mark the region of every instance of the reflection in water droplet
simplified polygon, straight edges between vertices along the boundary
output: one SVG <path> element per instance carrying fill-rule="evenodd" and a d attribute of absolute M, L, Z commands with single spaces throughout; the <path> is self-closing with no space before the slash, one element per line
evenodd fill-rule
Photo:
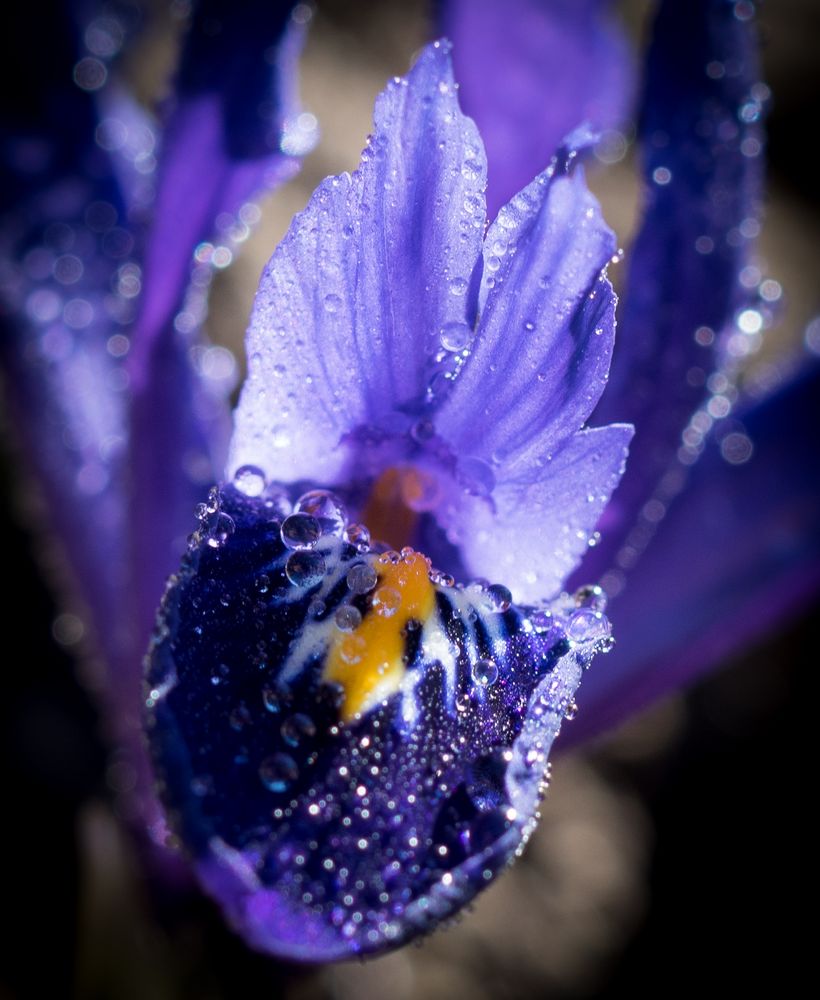
<path fill-rule="evenodd" d="M 488 687 L 493 685 L 496 681 L 498 677 L 498 668 L 494 661 L 486 658 L 481 658 L 473 664 L 471 672 L 473 680 L 479 685 L 483 687 Z"/>
<path fill-rule="evenodd" d="M 346 514 L 342 501 L 332 493 L 324 490 L 314 490 L 302 495 L 298 500 L 295 506 L 295 512 L 309 514 L 319 522 L 323 534 L 330 534 L 341 537 L 346 526 Z"/>
<path fill-rule="evenodd" d="M 308 549 L 313 547 L 321 536 L 321 527 L 316 518 L 306 513 L 294 513 L 286 518 L 282 524 L 280 531 L 282 541 L 288 548 L 297 550 Z"/>
<path fill-rule="evenodd" d="M 271 792 L 285 792 L 290 784 L 298 778 L 299 771 L 296 763 L 290 755 L 283 753 L 276 753 L 264 759 L 259 767 L 259 775 L 262 782 Z"/>
<path fill-rule="evenodd" d="M 296 551 L 289 556 L 285 566 L 285 573 L 290 582 L 296 586 L 303 587 L 311 587 L 320 583 L 326 571 L 325 559 L 319 552 L 305 551 Z"/>
<path fill-rule="evenodd" d="M 316 725 L 310 717 L 301 713 L 297 713 L 284 720 L 281 726 L 281 736 L 292 747 L 298 747 L 305 741 L 314 737 L 316 733 Z"/>
<path fill-rule="evenodd" d="M 357 608 L 351 605 L 342 605 L 336 612 L 334 616 L 335 625 L 340 631 L 350 632 L 354 631 L 362 623 L 362 617 Z"/>
<path fill-rule="evenodd" d="M 251 465 L 244 465 L 237 470 L 234 476 L 234 484 L 238 490 L 246 496 L 257 497 L 261 495 L 265 489 L 266 483 L 264 472 L 260 469 Z"/>

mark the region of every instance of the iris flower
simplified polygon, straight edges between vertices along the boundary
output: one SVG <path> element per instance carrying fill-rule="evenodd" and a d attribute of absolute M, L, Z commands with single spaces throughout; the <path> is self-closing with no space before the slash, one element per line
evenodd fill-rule
<path fill-rule="evenodd" d="M 614 338 L 614 296 L 604 273 L 617 247 L 575 162 L 593 138 L 587 129 L 555 134 L 544 161 L 485 231 L 486 162 L 480 133 L 459 107 L 446 44 L 426 48 L 408 77 L 391 83 L 377 103 L 374 131 L 357 173 L 327 179 L 294 224 L 263 274 L 247 338 L 249 367 L 221 486 L 224 434 L 226 353 L 196 340 L 212 268 L 226 265 L 256 216 L 249 196 L 287 177 L 312 130 L 282 87 L 304 12 L 268 33 L 261 3 L 252 37 L 203 5 L 186 48 L 160 163 L 152 225 L 141 225 L 154 142 L 134 106 L 104 82 L 120 29 L 98 20 L 83 36 L 89 52 L 73 59 L 72 114 L 96 140 L 86 147 L 52 121 L 52 145 L 16 132 L 9 149 L 15 203 L 4 223 L 4 355 L 9 402 L 108 673 L 103 682 L 112 721 L 139 771 L 131 809 L 159 844 L 167 835 L 138 738 L 144 711 L 162 800 L 200 881 L 251 945 L 278 955 L 316 961 L 378 951 L 431 928 L 466 902 L 521 848 L 535 821 L 549 750 L 593 653 L 611 644 L 603 591 L 586 583 L 602 577 L 624 611 L 615 669 L 590 673 L 583 686 L 592 730 L 710 664 L 740 636 L 735 621 L 763 598 L 771 621 L 817 588 L 817 552 L 801 544 L 813 514 L 802 507 L 813 473 L 784 455 L 770 414 L 756 437 L 729 412 L 740 405 L 731 361 L 767 320 L 765 299 L 737 282 L 751 237 L 761 101 L 743 5 L 701 2 L 695 8 L 663 3 L 649 65 L 642 131 L 652 192 L 633 259 L 613 383 L 602 399 Z M 279 89 L 257 106 L 227 70 L 214 81 L 215 56 L 247 64 L 249 36 L 259 57 L 278 36 Z M 161 604 L 142 693 L 139 665 L 166 576 L 176 567 L 196 503 L 198 525 Z M 600 519 L 622 470 L 631 430 L 622 420 L 635 420 L 638 436 L 625 483 Z M 712 495 L 731 505 L 764 480 L 752 504 L 713 511 Z M 715 420 L 720 457 L 698 456 Z M 788 529 L 774 542 L 760 527 L 775 518 Z M 776 450 L 782 463 L 776 482 L 764 461 Z M 567 581 L 592 542 L 577 579 Z M 605 32 L 594 36 L 610 58 Z"/>

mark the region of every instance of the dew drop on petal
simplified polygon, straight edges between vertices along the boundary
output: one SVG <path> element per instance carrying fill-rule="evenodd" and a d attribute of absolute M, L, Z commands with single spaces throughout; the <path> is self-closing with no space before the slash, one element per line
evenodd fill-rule
<path fill-rule="evenodd" d="M 356 595 L 360 595 L 365 594 L 373 590 L 378 581 L 378 577 L 374 568 L 368 562 L 353 566 L 348 572 L 346 579 L 349 590 Z"/>
<path fill-rule="evenodd" d="M 351 632 L 358 628 L 362 621 L 362 615 L 354 605 L 342 605 L 337 610 L 334 616 L 334 621 L 336 626 L 340 631 Z"/>
<path fill-rule="evenodd" d="M 262 470 L 252 465 L 244 465 L 237 470 L 234 476 L 234 484 L 239 491 L 245 495 L 251 497 L 258 497 L 264 492 L 266 485 L 266 481 L 264 473 Z"/>
<path fill-rule="evenodd" d="M 295 506 L 295 512 L 309 514 L 319 522 L 322 534 L 332 534 L 340 537 L 344 532 L 347 522 L 344 506 L 339 498 L 329 491 L 323 490 L 312 490 L 299 497 Z"/>
<path fill-rule="evenodd" d="M 259 766 L 259 777 L 266 788 L 273 792 L 281 793 L 286 791 L 291 784 L 298 778 L 299 772 L 298 766 L 295 761 L 290 755 L 283 753 L 276 753 L 264 759 Z"/>
<path fill-rule="evenodd" d="M 321 553 L 310 551 L 296 551 L 289 556 L 285 565 L 285 572 L 289 581 L 296 586 L 306 588 L 318 585 L 323 578 L 326 568 L 325 558 Z"/>
<path fill-rule="evenodd" d="M 308 549 L 312 548 L 320 538 L 322 533 L 318 520 L 308 513 L 294 513 L 286 518 L 283 522 L 280 531 L 282 541 L 288 548 L 297 550 Z"/>
<path fill-rule="evenodd" d="M 499 671 L 495 662 L 490 659 L 483 658 L 477 660 L 472 667 L 472 678 L 480 687 L 488 687 L 494 684 L 497 680 Z"/>
<path fill-rule="evenodd" d="M 296 748 L 302 745 L 304 741 L 312 739 L 316 734 L 316 725 L 310 717 L 302 713 L 297 713 L 284 720 L 281 726 L 281 736 L 290 747 Z"/>

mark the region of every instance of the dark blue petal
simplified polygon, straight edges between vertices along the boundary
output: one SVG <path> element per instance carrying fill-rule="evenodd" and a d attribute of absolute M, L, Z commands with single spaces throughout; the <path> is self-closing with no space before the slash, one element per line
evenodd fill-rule
<path fill-rule="evenodd" d="M 232 244 L 232 231 L 244 225 L 236 216 L 246 201 L 271 189 L 295 173 L 299 162 L 284 153 L 286 126 L 296 111 L 294 84 L 304 25 L 291 20 L 292 3 L 254 0 L 234 14 L 223 0 L 205 0 L 197 4 L 182 56 L 173 103 L 165 124 L 152 224 L 145 251 L 146 286 L 132 362 L 137 379 L 141 381 L 154 339 L 167 332 L 189 281 L 194 250 L 201 241 Z M 296 152 L 305 153 L 313 145 L 309 137 Z"/>
<path fill-rule="evenodd" d="M 376 102 L 375 129 L 356 174 L 326 179 L 276 251 L 263 275 L 248 336 L 249 374 L 238 408 L 229 469 L 251 462 L 281 480 L 313 479 L 336 483 L 355 458 L 355 450 L 339 442 L 362 425 L 379 425 L 391 419 L 406 430 L 423 403 L 434 356 L 451 327 L 471 332 L 477 303 L 474 275 L 483 236 L 486 163 L 475 125 L 459 111 L 447 44 L 427 47 L 407 77 L 394 80 Z"/>
<path fill-rule="evenodd" d="M 133 310 L 129 296 L 117 293 L 140 283 L 133 238 L 127 227 L 125 207 L 104 150 L 95 142 L 94 84 L 107 73 L 103 63 L 84 52 L 69 10 L 55 9 L 46 19 L 35 7 L 17 6 L 3 36 L 2 68 L 11 76 L 2 86 L 2 217 L 0 221 L 0 350 L 5 377 L 4 388 L 14 427 L 14 440 L 37 479 L 73 581 L 81 592 L 110 658 L 119 643 L 104 626 L 119 619 L 124 582 L 124 491 L 122 459 L 126 445 L 127 378 L 121 356 L 128 350 L 127 330 Z M 91 80 L 82 74 L 83 58 L 101 75 Z M 13 49 L 24 41 L 27 47 L 25 60 Z"/>
<path fill-rule="evenodd" d="M 602 671 L 592 671 L 584 685 L 579 725 L 570 732 L 575 741 L 617 723 L 665 692 L 674 690 L 755 643 L 804 611 L 820 590 L 820 452 L 816 432 L 820 410 L 820 370 L 815 362 L 797 381 L 743 415 L 743 423 L 725 427 L 692 471 L 688 486 L 668 512 L 636 572 L 613 605 L 619 641 Z"/>
<path fill-rule="evenodd" d="M 761 109 L 754 33 L 745 10 L 723 0 L 699 0 L 689 4 L 662 3 L 650 52 L 641 132 L 647 189 L 644 219 L 634 250 L 608 390 L 593 419 L 629 419 L 637 427 L 630 466 L 613 505 L 601 547 L 582 569 L 596 577 L 614 561 L 637 515 L 675 458 L 686 423 L 703 399 L 705 377 L 718 361 L 731 367 L 723 336 L 748 298 L 738 279 L 749 250 L 749 233 L 756 233 L 755 217 L 762 164 L 759 120 Z"/>
<path fill-rule="evenodd" d="M 235 927 L 258 949 L 289 958 L 320 961 L 384 950 L 431 928 L 476 895 L 520 848 L 534 825 L 548 753 L 591 653 L 608 642 L 608 624 L 595 603 L 569 600 L 535 612 L 513 606 L 502 590 L 434 585 L 425 558 L 411 551 L 378 555 L 346 543 L 337 509 L 287 515 L 289 505 L 280 493 L 249 496 L 232 486 L 214 492 L 186 560 L 163 601 L 148 671 L 147 700 L 150 739 L 164 800 L 203 885 L 221 903 Z M 245 472 L 237 485 L 255 495 L 265 483 L 257 472 Z"/>

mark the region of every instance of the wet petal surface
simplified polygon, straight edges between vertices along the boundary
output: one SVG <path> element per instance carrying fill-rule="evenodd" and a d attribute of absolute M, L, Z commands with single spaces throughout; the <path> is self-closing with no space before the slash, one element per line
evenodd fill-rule
<path fill-rule="evenodd" d="M 150 659 L 147 696 L 150 742 L 172 824 L 191 854 L 200 880 L 251 944 L 271 953 L 303 960 L 327 960 L 390 948 L 432 927 L 477 893 L 522 846 L 533 825 L 544 782 L 547 756 L 592 652 L 608 643 L 609 626 L 598 605 L 586 595 L 534 611 L 513 606 L 502 588 L 456 588 L 433 583 L 425 557 L 412 551 L 379 553 L 348 541 L 352 531 L 326 493 L 311 493 L 293 511 L 284 495 L 264 489 L 264 479 L 252 472 L 212 495 L 186 561 L 166 594 Z"/>

